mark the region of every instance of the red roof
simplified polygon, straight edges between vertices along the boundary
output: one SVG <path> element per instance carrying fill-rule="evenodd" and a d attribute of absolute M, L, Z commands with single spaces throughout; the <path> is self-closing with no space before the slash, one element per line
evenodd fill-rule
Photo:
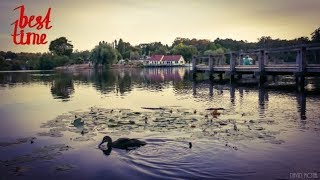
<path fill-rule="evenodd" d="M 180 55 L 165 55 L 167 56 L 161 55 L 152 55 L 149 60 L 152 61 L 161 61 L 159 60 L 166 61 L 179 61 L 182 56 Z"/>
<path fill-rule="evenodd" d="M 165 56 L 163 55 L 152 55 L 149 60 L 152 61 L 159 61 Z"/>
<path fill-rule="evenodd" d="M 180 55 L 169 55 L 167 56 L 163 56 L 165 57 L 161 60 L 164 61 L 179 61 L 182 56 Z"/>

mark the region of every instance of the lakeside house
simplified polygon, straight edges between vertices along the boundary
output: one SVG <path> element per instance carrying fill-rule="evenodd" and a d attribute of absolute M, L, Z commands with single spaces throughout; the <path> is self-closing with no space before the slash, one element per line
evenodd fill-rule
<path fill-rule="evenodd" d="M 182 55 L 153 55 L 145 61 L 144 65 L 147 66 L 183 66 L 185 65 L 185 61 Z"/>

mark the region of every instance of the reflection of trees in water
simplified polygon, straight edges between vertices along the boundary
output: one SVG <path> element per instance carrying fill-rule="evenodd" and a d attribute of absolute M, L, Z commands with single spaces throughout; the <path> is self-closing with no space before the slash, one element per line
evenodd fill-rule
<path fill-rule="evenodd" d="M 130 72 L 125 71 L 123 74 L 121 73 L 118 74 L 117 85 L 117 92 L 120 92 L 120 94 L 124 94 L 126 92 L 130 92 L 132 87 L 132 78 L 130 74 L 128 73 Z"/>
<path fill-rule="evenodd" d="M 57 74 L 59 75 L 55 76 L 53 83 L 52 82 L 51 92 L 54 98 L 66 100 L 68 100 L 70 99 L 70 95 L 74 93 L 74 86 L 72 76 L 69 74 Z"/>
<path fill-rule="evenodd" d="M 29 84 L 37 82 L 40 83 L 48 83 L 52 81 L 52 72 L 31 72 L 33 73 L 25 72 L 4 72 L 0 73 L 0 85 L 4 86 L 5 85 L 14 86 L 17 84 Z"/>
<path fill-rule="evenodd" d="M 102 93 L 104 94 L 107 93 L 114 91 L 115 88 L 114 88 L 116 80 L 116 78 L 115 74 L 110 71 L 94 71 L 91 75 L 91 80 L 94 85 L 94 87 Z"/>

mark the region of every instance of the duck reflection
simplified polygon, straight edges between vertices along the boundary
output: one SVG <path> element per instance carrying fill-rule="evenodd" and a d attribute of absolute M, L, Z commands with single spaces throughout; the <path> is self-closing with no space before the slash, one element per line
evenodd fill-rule
<path fill-rule="evenodd" d="M 113 147 L 108 147 L 107 149 L 103 149 L 99 147 L 99 148 L 103 153 L 104 155 L 109 156 L 111 154 L 112 148 Z"/>

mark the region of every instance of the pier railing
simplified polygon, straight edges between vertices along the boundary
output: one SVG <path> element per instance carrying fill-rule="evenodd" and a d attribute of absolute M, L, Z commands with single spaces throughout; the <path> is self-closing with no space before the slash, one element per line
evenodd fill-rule
<path fill-rule="evenodd" d="M 208 71 L 211 73 L 228 73 L 232 75 L 239 74 L 252 73 L 256 73 L 260 75 L 277 74 L 297 74 L 305 76 L 315 74 L 320 74 L 320 44 L 307 44 L 303 45 L 277 48 L 260 49 L 244 51 L 238 51 L 230 52 L 218 55 L 202 56 L 194 56 L 192 60 L 193 70 L 196 71 Z M 243 58 L 248 55 L 251 57 L 253 62 L 249 65 L 243 65 Z M 286 53 L 285 57 L 282 56 Z"/>

